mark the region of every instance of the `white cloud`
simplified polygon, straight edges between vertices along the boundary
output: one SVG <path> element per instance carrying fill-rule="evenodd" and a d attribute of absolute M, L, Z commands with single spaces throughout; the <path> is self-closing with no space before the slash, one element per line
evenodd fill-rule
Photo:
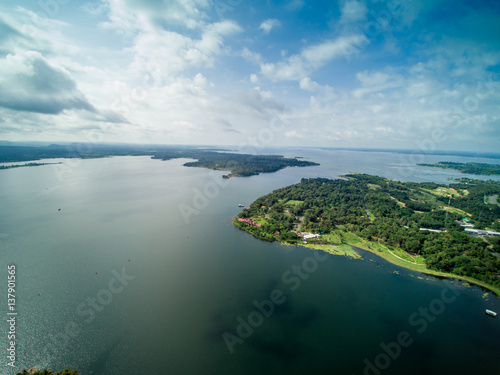
<path fill-rule="evenodd" d="M 365 42 L 367 37 L 361 35 L 351 35 L 347 36 L 341 36 L 334 40 L 329 40 L 325 42 L 305 48 L 299 54 L 293 55 L 278 63 L 261 63 L 260 68 L 263 75 L 274 81 L 283 80 L 300 80 L 308 76 L 331 61 L 338 58 L 347 57 L 353 50 L 357 46 Z"/>
<path fill-rule="evenodd" d="M 99 16 L 101 15 L 108 10 L 108 4 L 104 2 L 86 2 L 88 3 L 84 3 L 81 7 L 85 12 L 93 16 Z"/>
<path fill-rule="evenodd" d="M 134 30 L 148 30 L 156 28 L 162 28 L 168 25 L 174 25 L 186 27 L 189 29 L 195 29 L 203 26 L 207 17 L 204 9 L 210 8 L 210 2 L 206 0 L 106 0 L 109 11 L 109 21 L 105 22 L 102 26 L 120 30 L 123 32 L 128 33 Z"/>
<path fill-rule="evenodd" d="M 234 144 L 268 126 L 277 113 L 288 118 L 287 129 L 273 140 L 274 144 L 410 147 L 438 127 L 448 130 L 450 142 L 440 146 L 453 148 L 461 142 L 469 148 L 483 148 L 481 141 L 493 149 L 498 142 L 500 89 L 497 72 L 500 55 L 495 35 L 497 13 L 485 9 L 472 12 L 468 19 L 450 29 L 444 24 L 436 29 L 436 20 L 429 21 L 429 11 L 439 6 L 429 1 L 405 3 L 404 13 L 392 12 L 388 27 L 377 38 L 351 34 L 378 18 L 390 5 L 380 1 L 342 0 L 337 25 L 330 24 L 329 28 L 301 22 L 297 14 L 281 24 L 269 12 L 269 6 L 277 6 L 276 2 L 262 4 L 243 2 L 221 20 L 211 0 L 105 0 L 83 5 L 72 2 L 56 18 L 38 17 L 36 4 L 29 10 L 6 4 L 1 9 L 11 8 L 0 15 L 0 132 L 10 138 L 51 139 L 81 139 L 78 131 L 100 128 L 107 141 Z M 255 27 L 246 30 L 241 26 L 251 24 L 252 20 L 264 20 L 257 31 L 271 34 L 278 25 L 283 33 L 269 45 L 256 35 Z M 279 2 L 282 10 L 317 11 L 303 0 Z M 337 13 L 338 5 L 324 3 L 324 18 Z M 83 9 L 86 13 L 76 20 L 68 15 Z M 475 146 L 466 142 L 472 133 Z M 106 28 L 95 27 L 104 19 Z M 465 27 L 462 37 L 455 31 Z M 327 35 L 329 39 L 310 39 Z M 416 29 L 407 30 L 413 22 Z M 360 57 L 351 62 L 354 53 Z"/>
<path fill-rule="evenodd" d="M 264 34 L 269 34 L 273 28 L 277 27 L 281 25 L 281 21 L 280 21 L 276 19 L 268 19 L 261 23 L 262 24 L 258 27 L 262 30 L 263 30 Z"/>
<path fill-rule="evenodd" d="M 397 75 L 391 75 L 387 73 L 380 72 L 376 72 L 370 73 L 366 71 L 362 71 L 364 72 L 359 72 L 356 76 L 362 87 L 357 89 L 353 91 L 353 97 L 361 97 L 368 94 L 401 87 L 405 83 L 401 76 Z"/>
<path fill-rule="evenodd" d="M 300 10 L 305 4 L 304 5 L 304 0 L 291 0 L 286 4 L 286 8 L 291 11 L 293 11 Z"/>
<path fill-rule="evenodd" d="M 258 64 L 262 63 L 262 59 L 263 60 L 260 54 L 251 51 L 246 47 L 244 47 L 241 53 L 241 55 L 245 60 L 250 62 L 253 63 Z"/>
<path fill-rule="evenodd" d="M 290 138 L 301 139 L 305 139 L 304 132 L 307 132 L 307 130 L 304 131 L 300 133 L 296 130 L 291 130 L 293 131 L 289 131 L 285 132 L 285 137 Z"/>
<path fill-rule="evenodd" d="M 203 29 L 200 39 L 195 39 L 172 31 L 156 30 L 145 33 L 140 33 L 135 39 L 135 44 L 132 48 L 135 55 L 134 60 L 131 66 L 131 70 L 137 72 L 148 72 L 153 67 L 161 72 L 162 76 L 167 77 L 182 72 L 187 69 L 194 68 L 209 68 L 214 66 L 216 57 L 226 53 L 224 45 L 224 37 L 228 36 L 232 36 L 238 33 L 242 30 L 237 24 L 231 21 L 224 21 L 208 25 Z"/>
<path fill-rule="evenodd" d="M 368 10 L 365 4 L 359 1 L 353 0 L 349 0 L 351 1 L 346 1 L 341 10 L 341 17 L 340 22 L 344 24 L 351 24 L 359 22 L 365 21 Z"/>
<path fill-rule="evenodd" d="M 301 89 L 313 92 L 318 90 L 320 86 L 317 82 L 313 81 L 308 77 L 306 77 L 301 80 L 300 80 L 299 84 Z"/>

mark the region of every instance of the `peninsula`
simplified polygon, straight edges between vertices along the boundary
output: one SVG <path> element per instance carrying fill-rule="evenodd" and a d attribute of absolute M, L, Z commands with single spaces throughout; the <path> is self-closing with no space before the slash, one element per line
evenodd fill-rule
<path fill-rule="evenodd" d="M 351 174 L 335 180 L 320 178 L 304 179 L 298 184 L 279 189 L 259 198 L 237 216 L 232 223 L 260 239 L 304 246 L 337 254 L 359 256 L 352 248 L 357 247 L 370 251 L 398 265 L 429 274 L 456 278 L 480 285 L 500 295 L 500 206 L 489 198 L 500 194 L 500 182 L 464 179 L 449 185 L 392 181 L 381 177 L 362 174 Z"/>
<path fill-rule="evenodd" d="M 478 175 L 500 175 L 500 164 L 478 163 L 474 163 L 470 162 L 468 163 L 446 162 L 437 162 L 433 164 L 428 164 L 422 163 L 417 165 L 421 166 L 436 167 L 436 168 L 449 169 L 457 170 L 463 173 Z"/>
<path fill-rule="evenodd" d="M 33 163 L 16 164 L 12 165 L 0 165 L 0 170 L 3 169 L 8 169 L 24 167 L 30 167 L 48 165 L 57 164 L 61 164 L 60 162 L 58 163 L 35 163 L 31 162 Z"/>

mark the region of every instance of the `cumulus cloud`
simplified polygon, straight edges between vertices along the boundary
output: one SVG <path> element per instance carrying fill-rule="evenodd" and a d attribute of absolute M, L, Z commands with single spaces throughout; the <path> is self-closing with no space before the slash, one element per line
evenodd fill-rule
<path fill-rule="evenodd" d="M 68 2 L 56 18 L 39 18 L 36 3 L 27 9 L 4 3 L 0 17 L 0 107 L 1 129 L 11 140 L 17 137 L 70 139 L 73 132 L 99 127 L 103 122 L 110 141 L 235 144 L 268 125 L 277 113 L 287 117 L 286 129 L 272 144 L 296 145 L 341 144 L 346 146 L 415 147 L 412 142 L 439 127 L 449 130 L 450 142 L 446 147 L 456 147 L 462 141 L 470 148 L 466 138 L 473 134 L 475 145 L 487 144 L 493 150 L 498 144 L 500 88 L 498 73 L 500 58 L 498 35 L 498 7 L 484 4 L 480 7 L 459 1 L 456 13 L 434 17 L 444 0 L 407 2 L 403 12 L 390 8 L 391 4 L 379 1 L 345 0 L 336 3 L 324 2 L 319 8 L 301 0 L 272 1 L 259 3 L 241 2 L 221 19 L 212 0 L 85 0 L 86 4 Z M 365 28 L 388 12 L 390 16 L 380 34 L 371 37 Z M 297 11 L 297 15 L 280 23 L 275 18 L 279 11 Z M 262 35 L 276 32 L 279 26 L 280 37 L 267 44 Z M 85 16 L 73 23 L 72 11 L 86 11 Z"/>
<path fill-rule="evenodd" d="M 223 21 L 208 25 L 204 28 L 199 39 L 189 37 L 176 32 L 163 30 L 156 30 L 146 33 L 140 33 L 135 39 L 135 43 L 132 49 L 135 55 L 134 60 L 131 66 L 131 70 L 136 71 L 150 71 L 153 66 L 165 76 L 179 73 L 187 69 L 194 68 L 209 68 L 214 66 L 216 57 L 225 53 L 224 37 L 232 36 L 238 34 L 242 30 L 237 24 L 231 21 Z"/>
<path fill-rule="evenodd" d="M 13 110 L 49 114 L 57 114 L 69 109 L 95 111 L 94 107 L 88 102 L 82 92 L 78 90 L 76 83 L 65 69 L 50 62 L 37 52 L 29 51 L 15 54 L 10 54 L 0 61 L 0 70 L 2 74 L 0 78 L 0 106 Z"/>
<path fill-rule="evenodd" d="M 277 27 L 281 25 L 281 21 L 280 21 L 277 19 L 268 19 L 261 23 L 262 24 L 258 27 L 265 33 L 263 34 L 269 34 L 273 28 Z"/>
<path fill-rule="evenodd" d="M 313 92 L 318 90 L 320 86 L 317 82 L 313 81 L 308 77 L 306 77 L 301 80 L 300 79 L 299 85 L 301 89 Z"/>

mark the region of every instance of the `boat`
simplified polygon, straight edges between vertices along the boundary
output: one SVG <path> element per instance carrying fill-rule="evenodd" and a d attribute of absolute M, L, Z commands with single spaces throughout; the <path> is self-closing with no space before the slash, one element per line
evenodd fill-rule
<path fill-rule="evenodd" d="M 244 205 L 240 203 L 239 205 L 238 203 L 238 207 L 244 207 Z"/>
<path fill-rule="evenodd" d="M 491 310 L 486 309 L 486 314 L 492 316 L 492 317 L 496 317 L 497 315 L 497 313 Z"/>

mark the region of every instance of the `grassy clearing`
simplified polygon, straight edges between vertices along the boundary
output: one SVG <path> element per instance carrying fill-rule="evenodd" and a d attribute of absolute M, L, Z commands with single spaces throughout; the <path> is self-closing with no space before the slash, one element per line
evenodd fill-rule
<path fill-rule="evenodd" d="M 303 201 L 295 200 L 290 200 L 285 203 L 285 205 L 295 206 L 293 207 L 300 205 L 304 203 Z"/>
<path fill-rule="evenodd" d="M 472 215 L 468 213 L 467 212 L 457 208 L 449 206 L 440 206 L 439 209 L 445 210 L 451 212 L 451 213 L 455 213 L 461 215 L 465 217 L 466 216 L 472 217 Z"/>
<path fill-rule="evenodd" d="M 374 214 L 367 210 L 368 211 L 366 211 L 371 221 L 375 220 L 376 216 Z"/>
<path fill-rule="evenodd" d="M 354 250 L 351 246 L 345 244 L 337 245 L 330 245 L 310 244 L 305 245 L 300 245 L 309 248 L 319 250 L 329 253 L 333 255 L 341 255 L 351 257 L 355 259 L 361 259 L 360 254 Z"/>
<path fill-rule="evenodd" d="M 401 207 L 406 207 L 405 203 L 404 203 L 389 195 L 389 197 L 396 201 L 397 204 Z"/>
<path fill-rule="evenodd" d="M 381 186 L 376 184 L 372 184 L 368 183 L 367 186 L 370 188 L 368 189 L 374 190 L 381 189 Z"/>
<path fill-rule="evenodd" d="M 439 187 L 440 188 L 432 189 L 422 189 L 436 196 L 446 197 L 450 196 L 455 197 L 460 197 L 462 196 L 458 191 L 453 188 Z"/>
<path fill-rule="evenodd" d="M 334 232 L 324 235 L 321 238 L 326 241 L 330 243 L 341 244 L 343 243 L 342 236 L 340 231 L 334 231 Z"/>

